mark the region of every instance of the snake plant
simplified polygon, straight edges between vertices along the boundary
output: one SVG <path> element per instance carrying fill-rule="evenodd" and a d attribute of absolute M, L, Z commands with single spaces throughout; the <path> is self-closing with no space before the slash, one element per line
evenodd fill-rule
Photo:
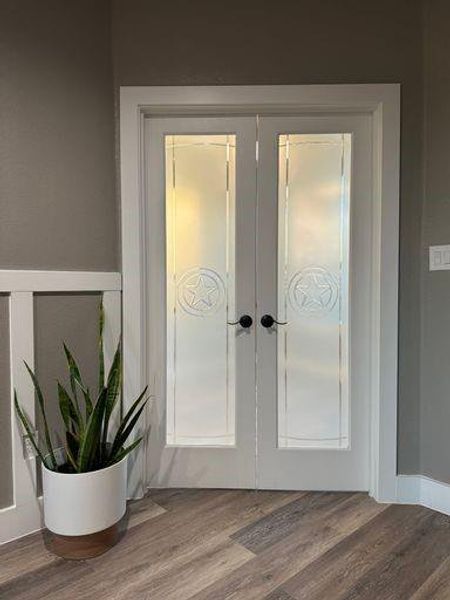
<path fill-rule="evenodd" d="M 116 427 L 112 427 L 112 422 L 117 420 L 113 413 L 120 412 L 119 400 L 121 393 L 122 363 L 120 341 L 115 353 L 109 373 L 105 382 L 105 372 L 103 346 L 104 312 L 100 304 L 99 333 L 99 389 L 95 402 L 88 388 L 83 381 L 77 364 L 72 354 L 65 344 L 63 345 L 69 373 L 70 393 L 58 380 L 57 385 L 58 390 L 59 408 L 64 428 L 66 462 L 61 465 L 57 459 L 57 452 L 53 445 L 48 425 L 44 398 L 38 381 L 35 374 L 25 361 L 25 365 L 32 380 L 36 394 L 37 404 L 42 415 L 43 433 L 45 448 L 41 450 L 33 434 L 33 427 L 18 401 L 16 390 L 14 397 L 16 412 L 28 437 L 37 455 L 47 468 L 54 471 L 69 473 L 83 473 L 107 467 L 118 462 L 139 445 L 143 438 L 141 436 L 126 447 L 126 442 L 136 425 L 148 399 L 146 387 L 124 416 L 120 418 Z"/>

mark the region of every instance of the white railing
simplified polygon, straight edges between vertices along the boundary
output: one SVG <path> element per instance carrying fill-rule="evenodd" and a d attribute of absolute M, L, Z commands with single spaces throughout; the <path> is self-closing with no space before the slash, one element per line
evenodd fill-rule
<path fill-rule="evenodd" d="M 0 544 L 22 536 L 42 528 L 41 503 L 36 492 L 36 468 L 35 459 L 24 456 L 23 433 L 16 418 L 13 403 L 13 389 L 17 390 L 24 408 L 30 418 L 34 418 L 35 402 L 33 386 L 23 364 L 24 359 L 34 370 L 34 323 L 33 294 L 40 292 L 102 292 L 105 315 L 104 348 L 106 368 L 108 368 L 120 335 L 121 325 L 121 274 L 116 272 L 90 272 L 70 271 L 0 270 L 0 292 L 9 294 L 9 327 L 11 402 L 11 423 L 13 490 L 13 504 L 0 510 Z"/>

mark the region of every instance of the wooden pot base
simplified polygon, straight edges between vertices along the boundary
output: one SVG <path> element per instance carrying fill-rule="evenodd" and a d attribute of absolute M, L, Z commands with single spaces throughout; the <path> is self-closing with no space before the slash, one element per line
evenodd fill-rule
<path fill-rule="evenodd" d="M 46 535 L 46 544 L 49 550 L 58 556 L 66 559 L 81 560 L 95 557 L 104 553 L 114 546 L 119 540 L 121 536 L 120 522 L 104 530 L 92 534 L 79 536 L 66 536 L 54 533 L 47 530 Z"/>

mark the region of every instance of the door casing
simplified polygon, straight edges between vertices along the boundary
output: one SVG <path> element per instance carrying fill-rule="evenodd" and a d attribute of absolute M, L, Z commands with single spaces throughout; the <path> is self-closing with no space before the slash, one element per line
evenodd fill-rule
<path fill-rule="evenodd" d="M 124 401 L 125 408 L 147 383 L 152 387 L 148 372 L 147 305 L 148 280 L 146 275 L 147 245 L 146 183 L 144 163 L 144 119 L 150 115 L 219 114 L 296 114 L 360 112 L 371 115 L 373 132 L 372 231 L 371 299 L 370 378 L 368 385 L 370 392 L 370 495 L 382 502 L 395 501 L 397 496 L 397 399 L 398 295 L 399 197 L 400 99 L 400 84 L 365 84 L 355 85 L 157 87 L 120 87 L 121 207 L 123 310 Z M 129 497 L 140 497 L 145 491 L 147 446 L 143 443 L 129 463 Z"/>

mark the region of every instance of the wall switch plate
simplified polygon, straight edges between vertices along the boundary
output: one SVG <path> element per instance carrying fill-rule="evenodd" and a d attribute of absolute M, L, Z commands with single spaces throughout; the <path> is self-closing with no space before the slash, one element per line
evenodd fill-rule
<path fill-rule="evenodd" d="M 429 246 L 429 271 L 442 270 L 450 270 L 450 245 L 441 245 L 437 246 Z"/>

